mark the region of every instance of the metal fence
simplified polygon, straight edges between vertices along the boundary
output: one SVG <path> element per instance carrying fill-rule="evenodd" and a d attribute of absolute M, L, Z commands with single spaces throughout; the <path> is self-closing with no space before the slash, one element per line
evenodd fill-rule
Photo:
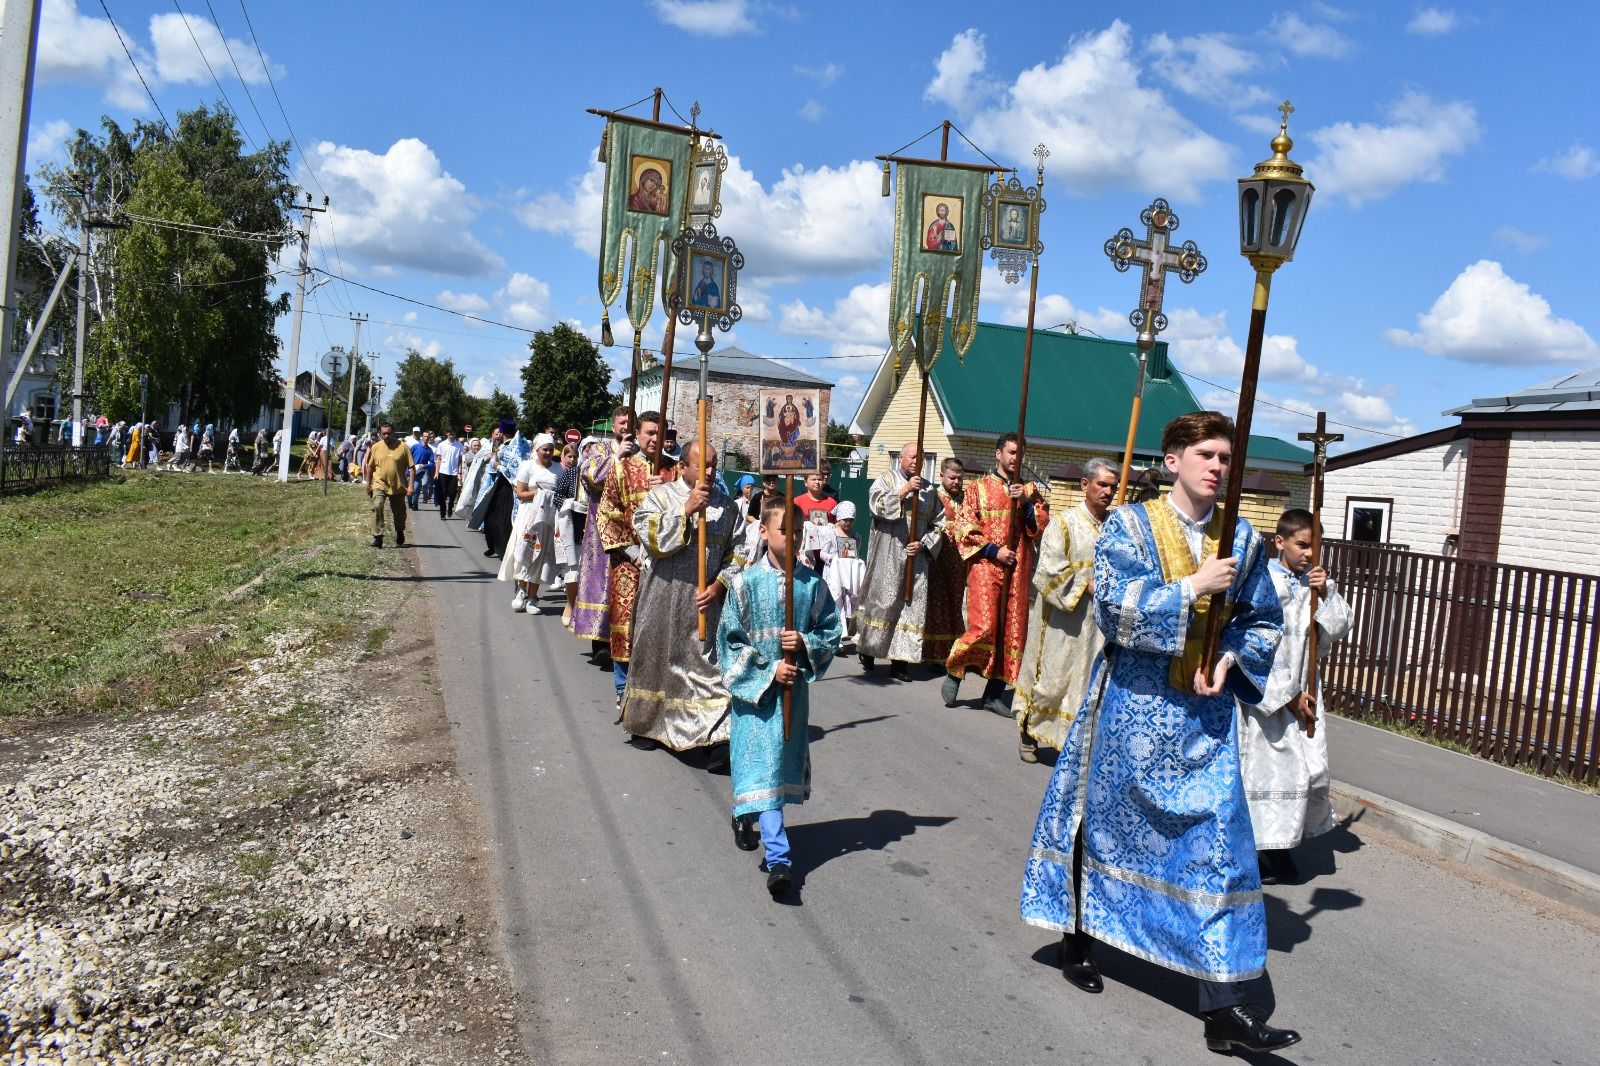
<path fill-rule="evenodd" d="M 0 445 L 0 495 L 30 490 L 52 484 L 109 477 L 112 458 L 110 448 L 103 446 L 73 447 L 69 445 L 21 445 L 7 443 Z"/>
<path fill-rule="evenodd" d="M 1600 774 L 1600 740 L 1597 736 L 1597 656 L 1600 652 L 1600 577 L 1415 553 L 1386 546 L 1326 540 L 1324 562 L 1356 614 L 1355 629 L 1346 640 L 1332 646 L 1321 676 L 1328 708 L 1348 716 L 1411 724 L 1433 738 L 1452 741 L 1496 762 L 1522 765 L 1549 776 L 1561 772 L 1590 783 Z"/>

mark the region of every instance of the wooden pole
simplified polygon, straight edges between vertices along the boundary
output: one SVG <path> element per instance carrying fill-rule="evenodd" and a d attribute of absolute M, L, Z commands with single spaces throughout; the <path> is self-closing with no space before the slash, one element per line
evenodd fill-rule
<path fill-rule="evenodd" d="M 785 477 L 785 495 L 786 505 L 784 514 L 785 536 L 786 541 L 784 627 L 786 631 L 794 629 L 794 528 L 793 505 L 793 475 Z M 790 739 L 792 730 L 792 683 L 784 687 L 782 702 L 783 735 L 786 742 Z M 794 653 L 786 651 L 783 660 L 791 665 L 794 661 Z"/>
<path fill-rule="evenodd" d="M 660 87 L 654 87 L 653 95 L 652 122 L 659 122 L 662 102 L 664 94 L 664 90 Z"/>
<path fill-rule="evenodd" d="M 1148 354 L 1141 350 L 1138 365 L 1138 378 L 1133 399 L 1128 430 L 1122 460 L 1115 505 L 1120 506 L 1124 503 L 1126 492 L 1130 477 L 1132 459 L 1142 403 Z"/>
<path fill-rule="evenodd" d="M 1037 259 L 1031 270 L 1028 308 L 1023 357 L 1017 436 L 1017 467 L 1015 475 L 1010 478 L 1010 484 L 1020 484 L 1023 480 L 1022 464 L 1025 456 L 1025 434 L 1039 269 Z M 1020 507 L 1014 500 L 1007 509 L 1003 543 L 1014 554 L 1020 545 L 1021 532 Z M 1002 644 L 1011 583 L 1011 573 L 1007 571 L 1002 582 L 998 601 L 997 624 L 995 640 L 996 652 L 1003 659 Z"/>
<path fill-rule="evenodd" d="M 912 476 L 922 476 L 924 461 L 925 418 L 928 401 L 930 373 L 923 371 L 920 356 L 916 362 L 922 374 L 919 407 L 918 432 L 916 444 L 916 473 Z M 912 602 L 915 571 L 915 557 L 906 556 L 904 567 L 903 598 L 906 603 Z M 911 494 L 911 504 L 908 514 L 908 541 L 915 539 L 920 507 L 920 491 Z"/>
<path fill-rule="evenodd" d="M 632 368 L 630 378 L 628 401 L 629 410 L 634 411 L 636 419 L 637 412 L 636 408 L 638 381 L 640 370 L 642 342 L 642 331 L 636 327 L 632 353 Z M 637 433 L 637 426 L 630 426 L 631 432 Z"/>
<path fill-rule="evenodd" d="M 1311 564 L 1313 568 L 1321 565 L 1322 533 L 1321 516 L 1323 500 L 1327 443 L 1343 439 L 1343 434 L 1329 434 L 1326 430 L 1326 412 L 1318 411 L 1315 433 L 1299 433 L 1299 439 L 1313 441 L 1314 455 L 1311 507 L 1312 517 L 1312 553 Z M 1304 727 L 1307 737 L 1315 736 L 1319 678 L 1319 632 L 1315 617 L 1321 598 L 1321 590 L 1312 587 L 1309 602 L 1311 618 L 1307 636 L 1307 661 L 1305 691 L 1309 693 L 1313 717 Z"/>
<path fill-rule="evenodd" d="M 700 360 L 700 384 L 697 415 L 698 422 L 697 435 L 702 457 L 702 472 L 704 467 L 703 457 L 707 447 L 709 398 L 708 393 L 708 367 L 706 354 L 702 353 Z M 698 532 L 698 562 L 697 591 L 703 592 L 707 586 L 707 521 L 703 515 Z M 707 638 L 707 613 L 703 608 L 698 611 L 697 627 L 698 637 L 703 643 Z M 736 501 L 730 501 L 730 505 L 735 507 L 734 527 L 737 534 L 742 532 L 742 516 L 738 514 Z M 702 332 L 709 331 L 702 313 Z"/>
<path fill-rule="evenodd" d="M 1239 513 L 1261 354 L 1272 272 L 1258 268 L 1256 274 L 1252 310 L 1239 397 L 1217 557 L 1226 560 L 1234 554 L 1235 530 Z M 1208 615 L 1202 667 L 1208 682 L 1216 659 L 1217 648 L 1227 617 L 1232 589 L 1212 594 Z"/>

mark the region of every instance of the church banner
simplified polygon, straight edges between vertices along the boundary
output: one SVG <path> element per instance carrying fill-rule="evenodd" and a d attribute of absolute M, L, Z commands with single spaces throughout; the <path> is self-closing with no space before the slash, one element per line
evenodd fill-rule
<path fill-rule="evenodd" d="M 822 455 L 821 390 L 781 387 L 758 389 L 761 423 L 759 472 L 764 475 L 802 475 L 821 471 Z"/>
<path fill-rule="evenodd" d="M 642 330 L 652 314 L 662 242 L 674 239 L 681 229 L 690 179 L 691 131 L 611 115 L 604 136 L 604 161 L 607 165 L 602 217 L 599 286 L 602 308 L 609 308 L 626 289 L 625 313 L 635 330 Z M 633 247 L 631 270 L 627 261 L 629 237 Z"/>
<path fill-rule="evenodd" d="M 975 337 L 978 318 L 980 272 L 984 223 L 983 197 L 989 172 L 980 168 L 900 161 L 899 166 L 890 302 L 890 342 L 897 353 L 906 351 L 917 338 L 918 314 L 922 314 L 922 350 L 916 354 L 922 366 L 931 367 L 942 347 L 946 314 L 950 314 L 950 334 L 958 354 L 964 355 Z M 918 307 L 919 288 L 922 293 L 922 307 Z"/>

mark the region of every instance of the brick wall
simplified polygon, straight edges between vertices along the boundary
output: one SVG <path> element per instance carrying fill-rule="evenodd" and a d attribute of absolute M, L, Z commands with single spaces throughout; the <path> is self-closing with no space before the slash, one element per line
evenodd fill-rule
<path fill-rule="evenodd" d="M 1517 432 L 1510 441 L 1499 555 L 1501 563 L 1561 570 L 1594 575 L 1600 573 L 1600 526 L 1595 523 L 1600 511 L 1600 440 L 1593 431 Z"/>
<path fill-rule="evenodd" d="M 1324 526 L 1328 536 L 1342 538 L 1348 535 L 1345 522 L 1349 497 L 1393 498 L 1388 541 L 1409 545 L 1413 551 L 1444 555 L 1446 535 L 1453 530 L 1460 517 L 1455 514 L 1459 477 L 1464 476 L 1468 441 L 1457 441 L 1326 473 L 1324 496 Z"/>

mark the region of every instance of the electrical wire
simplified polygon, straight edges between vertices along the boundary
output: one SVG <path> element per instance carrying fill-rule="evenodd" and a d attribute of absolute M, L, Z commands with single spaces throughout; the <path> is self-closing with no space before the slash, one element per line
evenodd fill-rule
<path fill-rule="evenodd" d="M 282 232 L 258 231 L 254 232 L 240 231 L 227 228 L 160 218 L 124 211 L 124 217 L 147 226 L 166 229 L 192 235 L 214 236 L 265 244 L 284 243 L 292 236 L 292 232 Z"/>
<path fill-rule="evenodd" d="M 253 110 L 269 142 L 271 141 L 271 131 L 261 114 L 247 83 L 232 52 L 226 34 L 223 30 L 210 0 L 205 0 L 206 7 L 224 45 L 225 51 Z"/>
<path fill-rule="evenodd" d="M 326 191 L 299 142 L 277 90 L 273 78 L 250 19 L 244 0 L 239 0 L 246 24 L 274 98 L 290 135 L 290 139 L 318 189 L 326 196 Z"/>
<path fill-rule="evenodd" d="M 179 4 L 179 0 L 173 0 L 173 5 L 184 24 L 213 81 L 216 86 L 229 113 L 251 146 L 253 152 L 258 148 L 253 139 L 238 117 L 237 111 L 232 104 L 198 40 L 186 15 Z"/>
<path fill-rule="evenodd" d="M 533 335 L 541 331 L 475 315 L 398 294 L 354 280 L 342 277 L 324 269 L 313 267 L 314 271 L 382 296 L 485 324 L 499 327 L 529 335 Z"/>
<path fill-rule="evenodd" d="M 140 83 L 157 112 L 170 135 L 176 136 L 159 103 L 152 92 L 109 10 L 105 0 L 100 0 L 100 4 L 118 39 Z"/>

